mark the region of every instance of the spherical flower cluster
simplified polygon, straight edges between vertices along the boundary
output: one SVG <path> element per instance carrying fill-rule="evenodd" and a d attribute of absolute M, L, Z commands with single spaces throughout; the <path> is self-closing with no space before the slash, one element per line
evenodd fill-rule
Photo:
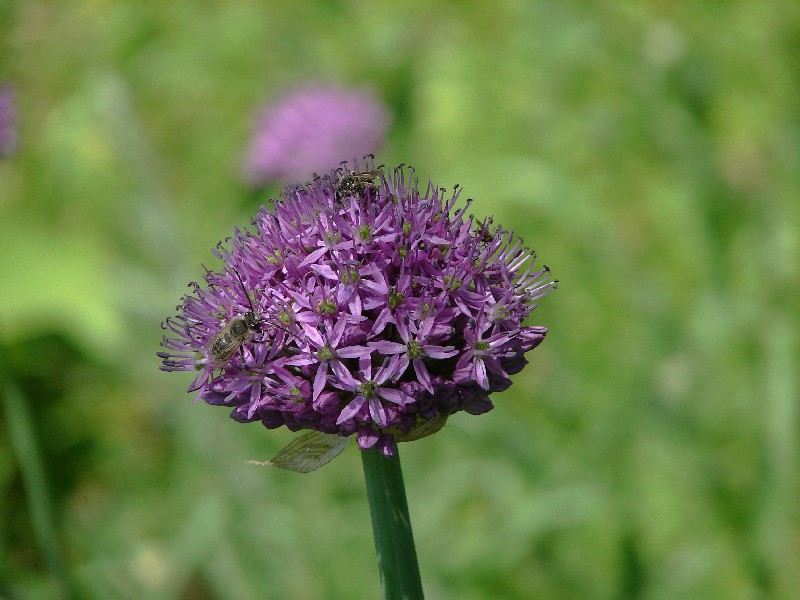
<path fill-rule="evenodd" d="M 16 114 L 13 90 L 10 85 L 0 86 L 0 157 L 10 156 L 16 150 L 17 144 L 17 133 Z"/>
<path fill-rule="evenodd" d="M 239 230 L 213 253 L 224 262 L 221 272 L 205 271 L 206 287 L 191 282 L 192 294 L 184 297 L 177 316 L 166 319 L 162 370 L 198 370 L 189 389 L 209 404 L 232 407 L 231 417 L 240 422 L 260 421 L 268 428 L 310 429 L 342 436 L 355 435 L 361 449 L 377 446 L 391 457 L 396 442 L 414 438 L 414 430 L 461 410 L 478 415 L 493 408 L 489 396 L 512 385 L 509 377 L 527 364 L 524 354 L 541 343 L 547 331 L 545 327 L 521 325 L 541 297 L 556 288 L 547 267 L 534 267 L 535 256 L 512 233 L 467 215 L 471 199 L 459 208 L 459 187 L 449 196 L 431 183 L 420 193 L 413 170 L 401 166 L 390 172 L 373 166 L 368 158 L 365 165 L 351 164 L 304 185 L 289 186 L 271 210 L 263 206 L 252 222 L 254 230 Z"/>
<path fill-rule="evenodd" d="M 390 120 L 388 110 L 368 90 L 321 84 L 314 84 L 294 90 L 272 105 L 265 108 L 258 117 L 245 168 L 245 177 L 253 185 L 261 185 L 275 181 L 294 181 L 313 171 L 323 170 L 336 163 L 343 157 L 358 156 L 379 150 L 385 136 Z"/>

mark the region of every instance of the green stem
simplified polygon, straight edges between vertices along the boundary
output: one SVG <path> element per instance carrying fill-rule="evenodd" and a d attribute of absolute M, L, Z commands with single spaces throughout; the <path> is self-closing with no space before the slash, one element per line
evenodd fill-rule
<path fill-rule="evenodd" d="M 4 370 L 0 369 L 4 386 L 0 392 L 11 443 L 18 461 L 30 512 L 34 535 L 51 574 L 61 586 L 60 598 L 75 598 L 74 587 L 61 558 L 56 539 L 56 530 L 50 507 L 50 500 L 45 478 L 42 458 L 35 437 L 27 403 L 22 393 Z"/>
<path fill-rule="evenodd" d="M 384 600 L 423 600 L 423 594 L 405 493 L 399 456 L 396 451 L 394 458 L 388 458 L 374 448 L 361 452 L 379 569 Z"/>

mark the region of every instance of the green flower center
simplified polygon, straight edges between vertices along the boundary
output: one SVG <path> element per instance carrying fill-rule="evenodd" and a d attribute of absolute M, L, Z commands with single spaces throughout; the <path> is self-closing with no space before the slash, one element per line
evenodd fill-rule
<path fill-rule="evenodd" d="M 405 296 L 403 292 L 391 291 L 388 297 L 388 302 L 391 309 L 395 309 L 404 302 Z"/>
<path fill-rule="evenodd" d="M 320 314 L 332 314 L 336 312 L 336 305 L 333 300 L 327 299 L 319 302 L 317 309 Z"/>
<path fill-rule="evenodd" d="M 340 274 L 340 280 L 346 285 L 355 284 L 358 280 L 358 272 L 355 267 L 351 267 L 343 270 Z"/>
<path fill-rule="evenodd" d="M 462 286 L 462 280 L 454 277 L 451 275 L 445 275 L 444 280 L 445 285 L 450 291 L 454 291 L 458 289 Z"/>
<path fill-rule="evenodd" d="M 409 358 L 412 360 L 424 355 L 424 351 L 421 344 L 416 341 L 410 341 L 407 345 Z"/>
<path fill-rule="evenodd" d="M 430 306 L 428 302 L 424 302 L 421 311 L 421 315 L 423 319 L 427 317 L 429 313 L 430 309 Z"/>
<path fill-rule="evenodd" d="M 375 395 L 374 391 L 376 387 L 376 383 L 371 380 L 363 383 L 359 386 L 359 393 L 368 399 L 374 397 Z"/>

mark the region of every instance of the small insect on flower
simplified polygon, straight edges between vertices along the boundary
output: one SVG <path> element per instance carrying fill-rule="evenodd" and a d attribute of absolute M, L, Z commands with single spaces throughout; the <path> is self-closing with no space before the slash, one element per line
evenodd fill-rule
<path fill-rule="evenodd" d="M 236 351 L 245 343 L 250 342 L 255 334 L 261 332 L 261 320 L 257 315 L 251 298 L 237 270 L 233 269 L 248 300 L 250 310 L 243 315 L 232 318 L 219 333 L 215 334 L 209 341 L 209 353 L 211 357 L 211 364 L 214 369 L 218 369 L 226 365 Z"/>
<path fill-rule="evenodd" d="M 367 189 L 377 190 L 379 186 L 375 183 L 375 179 L 381 175 L 383 166 L 382 165 L 375 169 L 360 172 L 350 171 L 341 177 L 334 191 L 334 198 L 339 201 L 346 197 L 360 195 Z"/>
<path fill-rule="evenodd" d="M 488 216 L 482 223 L 478 224 L 476 231 L 479 241 L 485 244 L 488 244 L 494 241 L 496 235 L 490 229 L 493 222 L 493 218 Z"/>

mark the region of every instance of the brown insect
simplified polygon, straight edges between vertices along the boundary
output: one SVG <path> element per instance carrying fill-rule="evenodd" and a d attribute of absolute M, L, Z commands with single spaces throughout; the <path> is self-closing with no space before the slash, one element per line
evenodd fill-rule
<path fill-rule="evenodd" d="M 491 243 L 495 238 L 495 233 L 490 230 L 490 226 L 492 225 L 493 221 L 493 217 L 487 217 L 483 222 L 479 224 L 476 230 L 476 233 L 480 242 L 487 244 Z"/>
<path fill-rule="evenodd" d="M 237 316 L 231 319 L 220 332 L 214 335 L 209 342 L 208 350 L 211 357 L 211 364 L 214 369 L 222 368 L 227 364 L 235 352 L 245 343 L 250 342 L 255 334 L 261 332 L 261 319 L 257 315 L 252 301 L 238 272 L 233 269 L 248 300 L 250 308 L 244 315 Z"/>
<path fill-rule="evenodd" d="M 345 197 L 364 193 L 367 189 L 377 190 L 378 186 L 374 180 L 382 174 L 381 170 L 375 169 L 370 171 L 356 172 L 351 171 L 342 176 L 334 189 L 334 198 L 338 201 Z"/>

